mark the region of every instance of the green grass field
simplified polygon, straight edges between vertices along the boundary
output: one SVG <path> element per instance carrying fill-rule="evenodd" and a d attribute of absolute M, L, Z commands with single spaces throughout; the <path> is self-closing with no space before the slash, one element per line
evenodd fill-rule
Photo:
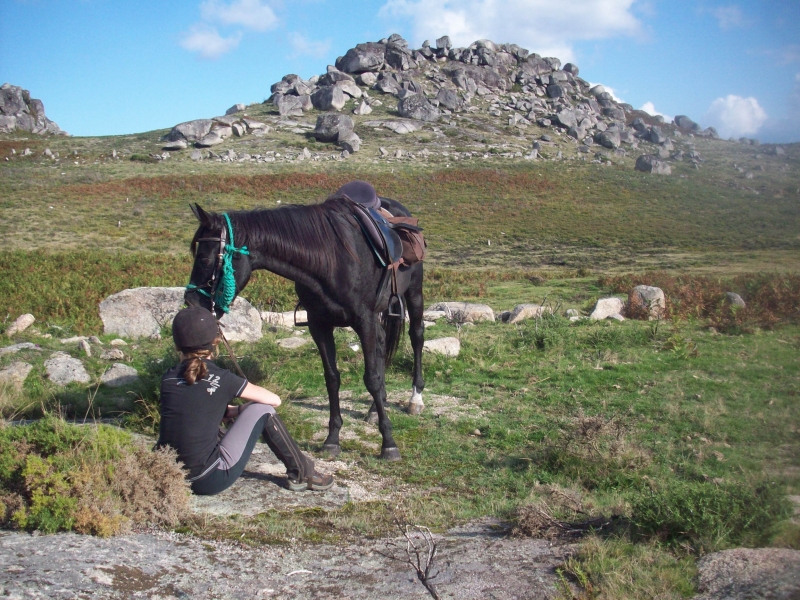
<path fill-rule="evenodd" d="M 389 410 L 404 461 L 387 465 L 375 459 L 377 432 L 360 428 L 343 442 L 343 458 L 405 489 L 404 517 L 439 530 L 490 514 L 511 521 L 521 535 L 551 535 L 541 511 L 555 521 L 599 520 L 610 525 L 580 540 L 580 550 L 564 565 L 563 576 L 580 584 L 586 598 L 690 597 L 695 591 L 695 558 L 705 553 L 738 545 L 800 547 L 800 527 L 789 520 L 792 508 L 785 497 L 800 494 L 800 364 L 797 359 L 800 348 L 800 147 L 789 146 L 785 157 L 770 156 L 738 143 L 694 140 L 704 160 L 698 171 L 680 163 L 669 178 L 633 172 L 630 157 L 608 166 L 572 160 L 553 162 L 483 158 L 460 164 L 376 161 L 375 148 L 392 140 L 364 136 L 366 149 L 347 160 L 262 165 L 192 162 L 180 154 L 156 164 L 128 160 L 131 154 L 155 152 L 159 131 L 136 136 L 50 139 L 46 144 L 62 157 L 58 164 L 40 157 L 45 142 L 6 137 L 0 144 L 0 199 L 4 247 L 0 255 L 0 317 L 6 324 L 27 311 L 38 317 L 33 329 L 13 340 L 39 343 L 43 349 L 0 356 L 0 369 L 19 359 L 35 365 L 21 392 L 0 388 L 0 409 L 6 419 L 58 413 L 70 417 L 127 415 L 126 428 L 154 431 L 159 374 L 176 359 L 168 341 L 140 341 L 125 348 L 126 358 L 143 376 L 137 393 L 123 398 L 95 383 L 59 389 L 42 378 L 44 360 L 70 335 L 103 335 L 96 304 L 108 295 L 133 286 L 185 285 L 191 265 L 187 246 L 195 227 L 188 203 L 218 210 L 319 201 L 352 177 L 371 180 L 381 194 L 402 200 L 421 219 L 429 244 L 425 289 L 426 305 L 442 300 L 475 300 L 502 311 L 524 302 L 545 302 L 559 314 L 513 326 L 495 322 L 464 328 L 442 321 L 426 330 L 426 338 L 459 336 L 463 350 L 456 360 L 425 354 L 427 409 L 420 418 Z M 201 536 L 233 538 L 254 544 L 281 543 L 293 538 L 311 542 L 384 535 L 394 527 L 384 502 L 351 504 L 339 511 L 268 512 L 251 519 L 185 520 L 180 527 Z M 322 421 L 311 400 L 326 394 L 319 357 L 312 344 L 287 354 L 273 343 L 283 334 L 268 332 L 260 343 L 236 348 L 248 377 L 287 398 L 281 412 L 304 448 L 314 451 Z M 671 306 L 667 320 L 570 323 L 560 315 L 567 307 L 587 311 L 599 297 L 624 293 L 637 282 L 663 286 Z M 337 331 L 343 390 L 350 392 L 355 412 L 367 411 L 361 355 L 348 350 L 353 334 Z M 261 309 L 290 310 L 295 302 L 292 285 L 260 272 L 243 295 Z M 410 389 L 410 347 L 406 339 L 386 377 L 390 396 Z M 733 312 L 719 301 L 725 291 L 737 291 L 749 302 L 746 311 Z M 306 140 L 276 136 L 270 149 L 302 148 Z M 93 357 L 84 361 L 95 382 L 108 364 Z M 8 461 L 0 465 L 5 494 L 12 477 Z M 733 163 L 756 174 L 746 181 Z M 32 158 L 18 155 L 26 146 L 36 151 Z M 448 138 L 452 143 L 500 144 Z"/>

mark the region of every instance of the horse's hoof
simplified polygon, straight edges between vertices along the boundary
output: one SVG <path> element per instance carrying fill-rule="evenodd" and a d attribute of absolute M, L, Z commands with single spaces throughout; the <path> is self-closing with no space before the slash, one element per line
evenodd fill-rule
<path fill-rule="evenodd" d="M 383 448 L 379 459 L 385 460 L 391 462 L 396 462 L 401 460 L 401 456 L 397 447 L 392 447 L 388 448 Z"/>
<path fill-rule="evenodd" d="M 379 421 L 379 417 L 378 416 L 377 411 L 369 411 L 365 419 L 366 422 L 371 425 L 377 425 Z"/>
<path fill-rule="evenodd" d="M 420 403 L 413 403 L 413 402 L 408 405 L 407 413 L 410 415 L 416 416 L 421 414 L 424 408 L 424 404 Z"/>
<path fill-rule="evenodd" d="M 324 444 L 322 448 L 323 453 L 333 457 L 339 456 L 341 452 L 341 447 L 337 444 Z"/>

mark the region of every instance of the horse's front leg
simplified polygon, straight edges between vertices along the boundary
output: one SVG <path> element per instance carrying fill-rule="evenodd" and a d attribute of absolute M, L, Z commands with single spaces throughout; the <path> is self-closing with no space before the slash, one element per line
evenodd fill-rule
<path fill-rule="evenodd" d="M 424 407 L 422 393 L 425 384 L 422 369 L 422 356 L 424 341 L 424 327 L 423 320 L 424 304 L 422 290 L 422 263 L 415 268 L 408 290 L 405 295 L 409 316 L 409 332 L 413 353 L 414 360 L 412 382 L 412 394 L 408 408 L 408 415 L 420 415 Z"/>
<path fill-rule="evenodd" d="M 341 417 L 339 396 L 340 380 L 340 374 L 336 365 L 336 350 L 332 326 L 320 325 L 310 321 L 309 330 L 312 337 L 318 347 L 323 364 L 324 374 L 330 407 L 329 430 L 328 435 L 323 445 L 322 450 L 333 456 L 339 455 L 341 451 L 339 439 L 340 430 L 343 422 Z"/>
<path fill-rule="evenodd" d="M 383 438 L 382 449 L 380 458 L 391 461 L 397 461 L 401 459 L 400 454 L 392 435 L 392 427 L 387 414 L 385 382 L 385 335 L 383 329 L 379 324 L 377 316 L 371 316 L 355 328 L 361 340 L 365 365 L 364 382 L 366 387 L 373 399 L 372 409 L 376 411 L 378 418 L 378 427 Z"/>

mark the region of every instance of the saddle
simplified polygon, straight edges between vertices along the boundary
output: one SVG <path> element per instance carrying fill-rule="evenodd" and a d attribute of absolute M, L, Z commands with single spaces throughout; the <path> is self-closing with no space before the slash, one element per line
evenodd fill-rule
<path fill-rule="evenodd" d="M 353 214 L 378 261 L 385 269 L 376 293 L 376 312 L 382 312 L 388 309 L 388 316 L 402 318 L 404 313 L 402 300 L 398 292 L 397 279 L 397 270 L 406 268 L 424 258 L 424 239 L 421 234 L 422 230 L 417 224 L 418 220 L 410 217 L 395 217 L 380 207 L 381 197 L 377 197 L 369 203 L 352 202 Z"/>

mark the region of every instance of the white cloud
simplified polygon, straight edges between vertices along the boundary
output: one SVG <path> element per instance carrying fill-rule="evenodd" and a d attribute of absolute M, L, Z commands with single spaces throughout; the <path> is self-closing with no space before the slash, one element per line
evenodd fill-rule
<path fill-rule="evenodd" d="M 556 5 L 550 0 L 439 0 L 433 3 L 426 0 L 387 0 L 378 14 L 386 19 L 407 18 L 411 20 L 415 42 L 427 39 L 433 40 L 447 33 L 455 46 L 466 46 L 479 39 L 490 39 L 498 43 L 514 42 L 544 56 L 556 56 L 564 62 L 574 60 L 573 43 L 580 40 L 602 39 L 619 35 L 637 35 L 641 33 L 641 24 L 630 11 L 635 0 L 562 0 Z"/>
<path fill-rule="evenodd" d="M 746 136 L 756 134 L 767 119 L 767 114 L 759 104 L 756 98 L 752 97 L 744 98 L 734 95 L 729 95 L 724 98 L 718 98 L 712 102 L 705 116 L 705 120 L 715 127 L 722 138 Z"/>
<path fill-rule="evenodd" d="M 287 36 L 294 55 L 303 55 L 318 58 L 322 58 L 328 54 L 331 46 L 331 40 L 310 40 L 303 35 L 297 32 L 290 32 Z"/>
<path fill-rule="evenodd" d="M 740 8 L 735 5 L 731 5 L 727 6 L 720 6 L 710 10 L 711 14 L 716 18 L 721 29 L 726 30 L 732 29 L 737 27 L 741 27 L 745 25 L 745 18 Z"/>
<path fill-rule="evenodd" d="M 183 48 L 192 52 L 197 52 L 200 57 L 207 59 L 215 59 L 237 47 L 241 40 L 242 35 L 240 32 L 226 38 L 220 35 L 216 28 L 203 24 L 195 24 L 190 28 L 189 32 L 184 34 L 180 40 L 180 44 Z"/>
<path fill-rule="evenodd" d="M 212 23 L 219 23 L 227 25 L 237 25 L 257 31 L 265 31 L 273 28 L 278 24 L 278 19 L 271 7 L 260 0 L 235 0 L 229 4 L 218 0 L 206 0 L 200 4 L 201 17 L 206 21 Z"/>
<path fill-rule="evenodd" d="M 656 110 L 653 102 L 648 101 L 643 104 L 640 110 L 645 112 L 653 116 L 659 116 L 663 117 L 666 122 L 670 122 L 673 120 L 673 116 L 668 116 Z"/>

